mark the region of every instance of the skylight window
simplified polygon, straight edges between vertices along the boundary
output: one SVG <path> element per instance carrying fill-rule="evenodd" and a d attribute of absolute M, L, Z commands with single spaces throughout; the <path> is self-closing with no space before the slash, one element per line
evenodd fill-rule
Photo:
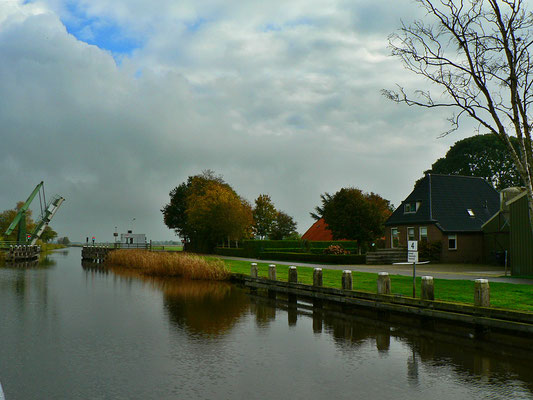
<path fill-rule="evenodd" d="M 404 205 L 404 213 L 416 213 L 420 205 L 420 202 L 406 202 Z"/>
<path fill-rule="evenodd" d="M 475 217 L 475 215 L 472 209 L 467 209 L 467 212 L 470 217 Z"/>

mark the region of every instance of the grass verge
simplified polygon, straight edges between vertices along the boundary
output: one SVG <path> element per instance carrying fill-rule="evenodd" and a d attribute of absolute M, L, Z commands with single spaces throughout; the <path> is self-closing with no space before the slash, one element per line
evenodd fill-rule
<path fill-rule="evenodd" d="M 501 308 L 533 312 L 533 286 L 530 285 L 490 282 L 491 305 L 496 308 Z M 435 279 L 435 300 L 469 304 L 474 304 L 474 282 L 467 280 L 457 280 Z M 377 273 L 352 271 L 353 290 L 377 293 Z M 412 297 L 412 277 L 399 275 L 390 275 L 392 293 Z M 323 268 L 323 285 L 326 287 L 341 288 L 342 271 Z M 232 273 L 250 275 L 250 262 L 238 260 L 223 260 Z M 313 267 L 298 266 L 298 281 L 305 284 L 312 284 L 313 278 Z M 288 281 L 288 265 L 277 264 L 277 278 L 281 281 Z M 258 263 L 259 277 L 268 277 L 268 263 Z M 420 286 L 421 280 L 419 276 L 416 281 L 417 296 L 420 296 Z"/>
<path fill-rule="evenodd" d="M 106 265 L 134 269 L 145 275 L 158 276 L 177 276 L 189 279 L 204 280 L 225 280 L 229 278 L 230 272 L 227 266 L 219 259 L 210 259 L 203 257 L 182 252 L 170 253 L 163 253 L 151 252 L 144 250 L 116 250 L 109 253 L 106 263 Z"/>

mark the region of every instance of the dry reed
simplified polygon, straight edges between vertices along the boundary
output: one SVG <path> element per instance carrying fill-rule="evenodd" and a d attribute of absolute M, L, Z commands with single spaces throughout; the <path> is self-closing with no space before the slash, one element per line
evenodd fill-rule
<path fill-rule="evenodd" d="M 144 250 L 116 250 L 109 253 L 106 264 L 110 266 L 115 266 L 134 269 L 146 275 L 157 276 L 164 276 L 181 277 L 189 279 L 204 280 L 225 280 L 229 278 L 230 274 L 229 270 L 225 265 L 222 260 L 216 259 L 207 259 L 199 256 L 181 252 L 171 253 L 163 253 L 151 252 Z"/>

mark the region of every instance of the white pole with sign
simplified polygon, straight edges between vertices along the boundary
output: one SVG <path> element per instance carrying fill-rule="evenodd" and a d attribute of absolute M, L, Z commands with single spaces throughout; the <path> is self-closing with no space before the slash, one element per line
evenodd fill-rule
<path fill-rule="evenodd" d="M 410 240 L 408 242 L 408 263 L 412 263 L 413 265 L 413 298 L 417 297 L 416 296 L 416 265 L 418 262 L 418 243 L 415 239 L 414 241 Z"/>

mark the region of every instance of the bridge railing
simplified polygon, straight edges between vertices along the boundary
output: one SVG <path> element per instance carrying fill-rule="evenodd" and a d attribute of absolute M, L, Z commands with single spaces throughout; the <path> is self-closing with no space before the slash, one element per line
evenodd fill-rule
<path fill-rule="evenodd" d="M 17 241 L 0 241 L 0 249 L 8 249 L 12 246 L 23 245 L 29 245 L 29 243 L 20 243 Z"/>
<path fill-rule="evenodd" d="M 103 247 L 113 249 L 151 249 L 151 243 L 131 243 L 111 242 L 106 242 L 102 243 L 87 243 L 82 246 L 85 247 Z"/>

